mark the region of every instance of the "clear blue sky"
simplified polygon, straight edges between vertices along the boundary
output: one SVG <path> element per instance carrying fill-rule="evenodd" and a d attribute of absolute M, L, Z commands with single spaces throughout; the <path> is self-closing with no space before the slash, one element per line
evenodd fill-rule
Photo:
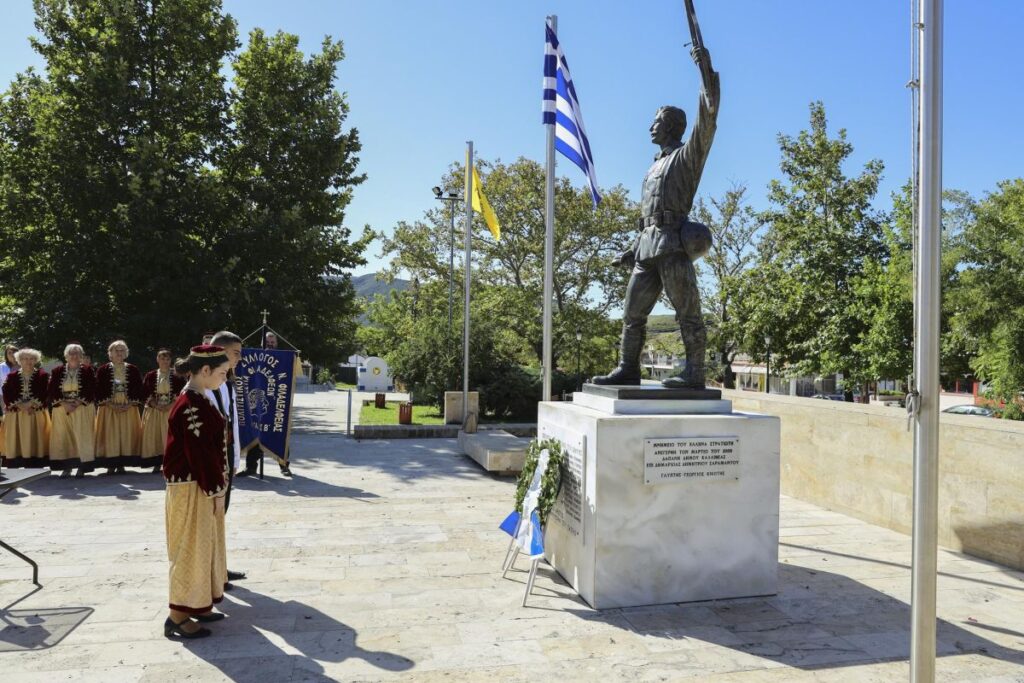
<path fill-rule="evenodd" d="M 414 220 L 434 203 L 431 190 L 450 163 L 463 157 L 465 140 L 473 139 L 480 155 L 509 161 L 522 155 L 542 162 L 544 153 L 540 108 L 544 16 L 559 15 L 559 35 L 571 67 L 591 142 L 600 184 L 623 184 L 635 198 L 654 151 L 646 132 L 654 112 L 661 104 L 676 104 L 691 112 L 697 97 L 698 75 L 685 46 L 689 39 L 681 0 L 552 0 L 415 2 L 411 0 L 225 0 L 225 9 L 237 19 L 243 38 L 252 27 L 297 33 L 306 51 L 317 49 L 325 33 L 344 40 L 347 55 L 337 78 L 351 105 L 350 123 L 359 129 L 363 144 L 360 168 L 370 177 L 357 191 L 345 222 L 358 233 L 364 223 L 388 231 L 399 220 Z M 721 75 L 722 101 L 717 138 L 701 184 L 701 194 L 720 194 L 734 181 L 748 184 L 753 204 L 763 206 L 767 181 L 778 176 L 777 132 L 795 133 L 807 125 L 809 101 L 819 99 L 825 102 L 832 128 L 846 127 L 855 149 L 851 174 L 870 157 L 883 159 L 886 169 L 878 206 L 888 206 L 888 195 L 909 176 L 910 0 L 696 0 L 706 44 Z M 1024 3 L 1019 0 L 957 0 L 946 2 L 945 185 L 981 195 L 1003 179 L 1024 175 L 1024 90 L 1022 86 Z M 17 71 L 40 61 L 27 44 L 34 19 L 30 0 L 4 0 L 5 20 L 0 28 L 0 79 L 5 85 Z M 558 170 L 582 186 L 582 174 L 563 159 Z M 364 273 L 381 266 L 374 246 Z"/>

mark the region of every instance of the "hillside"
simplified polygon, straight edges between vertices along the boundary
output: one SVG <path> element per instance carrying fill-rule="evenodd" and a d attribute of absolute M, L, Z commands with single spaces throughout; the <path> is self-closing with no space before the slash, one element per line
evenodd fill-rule
<path fill-rule="evenodd" d="M 379 279 L 377 273 L 369 273 L 352 277 L 352 283 L 359 297 L 371 300 L 378 295 L 388 295 L 392 290 L 403 291 L 409 288 L 410 282 L 407 280 L 396 278 L 389 283 Z"/>

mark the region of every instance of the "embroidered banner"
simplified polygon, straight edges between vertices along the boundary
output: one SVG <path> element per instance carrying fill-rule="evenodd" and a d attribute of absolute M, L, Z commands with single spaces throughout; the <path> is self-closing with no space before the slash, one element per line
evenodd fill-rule
<path fill-rule="evenodd" d="M 236 368 L 235 386 L 238 409 L 239 437 L 243 454 L 258 445 L 281 462 L 286 460 L 288 444 L 290 436 L 292 399 L 300 361 L 295 350 L 243 348 L 241 359 Z"/>

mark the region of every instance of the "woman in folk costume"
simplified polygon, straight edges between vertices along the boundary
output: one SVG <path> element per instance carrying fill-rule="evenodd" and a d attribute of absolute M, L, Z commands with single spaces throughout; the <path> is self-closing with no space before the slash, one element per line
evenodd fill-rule
<path fill-rule="evenodd" d="M 219 621 L 225 615 L 213 611 L 213 605 L 221 602 L 227 578 L 224 517 L 229 465 L 226 438 L 226 423 L 219 410 L 205 395 L 205 391 L 214 391 L 225 382 L 230 363 L 222 346 L 201 345 L 192 348 L 188 361 L 191 377 L 171 408 L 168 420 L 168 434 L 163 459 L 163 472 L 167 485 L 165 510 L 168 556 L 170 561 L 169 584 L 169 615 L 164 626 L 165 636 L 172 638 L 196 638 L 208 636 L 211 632 L 198 624 Z"/>
<path fill-rule="evenodd" d="M 159 470 L 167 438 L 168 416 L 171 406 L 185 385 L 185 379 L 176 375 L 172 366 L 172 355 L 169 349 L 161 348 L 157 354 L 158 368 L 147 373 L 143 381 L 143 395 L 145 403 L 141 447 L 141 466 L 154 466 L 155 473 Z"/>
<path fill-rule="evenodd" d="M 12 467 L 39 467 L 47 464 L 50 417 L 45 408 L 47 397 L 47 373 L 36 367 L 41 357 L 40 351 L 24 347 L 14 355 L 20 368 L 9 373 L 2 389 L 6 414 L 5 419 L 4 449 L 5 463 Z"/>
<path fill-rule="evenodd" d="M 14 354 L 18 351 L 18 347 L 14 345 L 8 344 L 5 348 L 5 353 L 4 360 L 0 365 L 0 387 L 1 389 L 8 375 L 13 371 L 17 369 L 17 363 L 14 358 Z M 4 410 L 3 405 L 3 401 L 0 401 L 0 454 L 3 454 L 4 440 L 4 431 L 2 417 Z"/>
<path fill-rule="evenodd" d="M 83 363 L 84 349 L 76 343 L 70 343 L 64 349 L 65 364 L 55 367 L 50 375 L 48 391 L 48 402 L 52 409 L 52 423 L 49 448 L 50 466 L 52 470 L 62 470 L 69 474 L 73 467 L 78 467 L 76 477 L 82 477 L 92 468 L 95 454 L 95 409 L 93 403 L 95 399 L 95 377 L 92 367 Z"/>
<path fill-rule="evenodd" d="M 98 406 L 96 422 L 96 464 L 108 467 L 108 474 L 124 471 L 124 466 L 138 465 L 142 425 L 138 407 L 142 402 L 142 376 L 137 367 L 126 362 L 129 351 L 126 342 L 119 340 L 110 344 L 108 351 L 110 362 L 103 365 L 96 371 L 96 402 Z"/>

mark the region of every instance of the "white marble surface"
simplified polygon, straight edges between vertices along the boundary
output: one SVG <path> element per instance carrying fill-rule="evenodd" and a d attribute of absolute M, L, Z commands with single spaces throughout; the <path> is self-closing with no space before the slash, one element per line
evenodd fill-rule
<path fill-rule="evenodd" d="M 596 410 L 603 413 L 635 415 L 682 414 L 728 414 L 732 412 L 732 402 L 728 400 L 668 400 L 646 399 L 619 399 L 576 391 L 573 395 L 573 404 Z"/>
<path fill-rule="evenodd" d="M 777 582 L 779 508 L 779 418 L 741 413 L 726 415 L 608 415 L 570 403 L 540 403 L 538 432 L 553 434 L 565 429 L 586 436 L 583 533 L 575 536 L 556 523 L 549 523 L 545 539 L 548 560 L 591 606 L 600 609 L 775 594 Z M 739 481 L 692 481 L 651 485 L 644 484 L 644 438 L 736 436 L 741 444 Z"/>

